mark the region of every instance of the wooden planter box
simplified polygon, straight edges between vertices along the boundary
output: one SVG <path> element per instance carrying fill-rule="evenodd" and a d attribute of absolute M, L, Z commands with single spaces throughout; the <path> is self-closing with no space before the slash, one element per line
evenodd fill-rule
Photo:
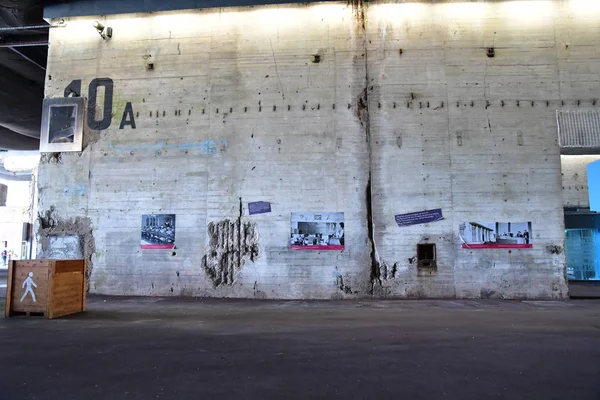
<path fill-rule="evenodd" d="M 16 315 L 42 315 L 49 319 L 85 311 L 86 303 L 86 289 L 85 280 L 86 264 L 85 260 L 21 260 L 9 262 L 5 316 L 9 317 Z"/>

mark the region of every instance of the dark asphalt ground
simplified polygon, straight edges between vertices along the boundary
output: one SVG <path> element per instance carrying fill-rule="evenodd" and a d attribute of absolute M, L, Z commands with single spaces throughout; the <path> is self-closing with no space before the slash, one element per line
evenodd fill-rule
<path fill-rule="evenodd" d="M 293 302 L 94 297 L 89 299 L 87 313 L 55 320 L 45 320 L 39 317 L 17 317 L 0 320 L 0 399 L 362 399 L 525 399 L 600 400 L 600 301 L 537 302 L 487 301 L 366 301 Z"/>

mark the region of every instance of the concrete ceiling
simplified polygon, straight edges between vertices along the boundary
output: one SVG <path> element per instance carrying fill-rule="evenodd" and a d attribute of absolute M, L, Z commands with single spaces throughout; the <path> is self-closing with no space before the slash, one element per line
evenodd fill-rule
<path fill-rule="evenodd" d="M 47 46 L 48 28 L 12 30 L 8 28 L 36 25 L 48 25 L 42 18 L 44 5 L 58 2 L 43 0 L 1 0 L 0 5 L 0 150 L 31 150 L 39 148 L 39 141 L 42 105 L 44 93 L 45 71 L 48 51 Z"/>

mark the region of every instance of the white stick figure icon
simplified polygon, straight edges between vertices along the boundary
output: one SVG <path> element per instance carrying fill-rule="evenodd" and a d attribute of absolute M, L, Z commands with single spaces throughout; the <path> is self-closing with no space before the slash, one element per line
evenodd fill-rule
<path fill-rule="evenodd" d="M 37 288 L 37 286 L 33 280 L 32 278 L 33 276 L 33 272 L 29 272 L 28 277 L 24 281 L 22 285 L 22 288 L 26 288 L 25 292 L 21 298 L 20 301 L 21 302 L 24 300 L 28 293 L 30 293 L 34 303 L 35 301 L 36 303 L 36 297 L 34 292 L 32 288 L 32 286 Z"/>

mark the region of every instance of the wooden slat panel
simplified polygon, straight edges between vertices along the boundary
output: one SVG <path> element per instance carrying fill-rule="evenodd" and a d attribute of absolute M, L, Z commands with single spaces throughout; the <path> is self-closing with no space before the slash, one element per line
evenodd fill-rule
<path fill-rule="evenodd" d="M 84 279 L 82 285 L 81 292 L 82 290 L 82 311 L 86 311 L 86 304 L 87 288 L 86 281 L 85 277 L 87 277 L 87 260 L 84 260 L 84 269 L 83 273 Z"/>
<path fill-rule="evenodd" d="M 84 275 L 80 272 L 72 272 L 66 273 L 55 274 L 53 277 L 53 296 L 51 305 L 50 318 L 54 318 L 83 311 L 82 309 L 83 299 L 83 293 L 82 288 L 84 281 Z"/>
<path fill-rule="evenodd" d="M 79 272 L 84 274 L 85 268 L 85 264 L 84 260 L 56 260 L 55 265 L 55 269 L 54 273 Z"/>
<path fill-rule="evenodd" d="M 5 316 L 9 318 L 11 314 L 12 296 L 12 291 L 13 283 L 12 285 L 13 277 L 13 271 L 15 263 L 15 261 L 11 261 L 9 265 L 8 274 L 7 286 L 6 291 L 5 315 Z"/>

